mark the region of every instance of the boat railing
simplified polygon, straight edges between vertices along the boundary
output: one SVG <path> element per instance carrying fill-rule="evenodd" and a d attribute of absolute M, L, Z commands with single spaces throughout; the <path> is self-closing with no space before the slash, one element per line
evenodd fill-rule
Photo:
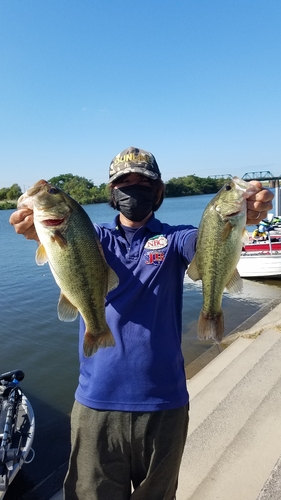
<path fill-rule="evenodd" d="M 268 238 L 269 242 L 270 254 L 272 254 L 272 244 L 270 232 L 268 232 Z"/>

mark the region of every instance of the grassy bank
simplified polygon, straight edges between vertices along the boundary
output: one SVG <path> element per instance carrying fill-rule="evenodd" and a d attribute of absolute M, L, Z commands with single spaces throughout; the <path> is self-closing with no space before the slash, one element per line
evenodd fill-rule
<path fill-rule="evenodd" d="M 15 209 L 17 208 L 17 201 L 15 200 L 8 200 L 10 201 L 4 200 L 0 200 L 0 210 L 4 210 Z"/>

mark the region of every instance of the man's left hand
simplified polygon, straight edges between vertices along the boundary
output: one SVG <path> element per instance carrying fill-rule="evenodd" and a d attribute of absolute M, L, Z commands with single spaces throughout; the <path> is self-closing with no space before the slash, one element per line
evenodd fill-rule
<path fill-rule="evenodd" d="M 267 218 L 268 211 L 272 210 L 273 206 L 272 201 L 275 195 L 268 189 L 263 187 L 259 181 L 252 181 L 250 182 L 260 190 L 247 199 L 247 225 L 256 225 L 262 220 Z"/>

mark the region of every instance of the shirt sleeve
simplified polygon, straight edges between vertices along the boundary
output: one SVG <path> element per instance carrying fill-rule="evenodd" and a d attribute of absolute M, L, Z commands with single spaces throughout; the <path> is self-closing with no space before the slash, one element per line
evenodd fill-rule
<path fill-rule="evenodd" d="M 196 249 L 197 237 L 198 230 L 195 227 L 194 229 L 186 231 L 182 241 L 182 254 L 185 259 L 187 263 L 187 265 L 189 265 L 195 254 Z"/>

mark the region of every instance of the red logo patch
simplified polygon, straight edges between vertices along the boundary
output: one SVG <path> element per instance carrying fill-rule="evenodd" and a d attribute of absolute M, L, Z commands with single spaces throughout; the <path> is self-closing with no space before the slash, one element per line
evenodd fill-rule
<path fill-rule="evenodd" d="M 163 262 L 165 257 L 165 253 L 160 251 L 156 251 L 158 252 L 150 252 L 146 254 L 147 259 L 145 262 L 145 264 L 152 264 L 157 265 Z"/>

